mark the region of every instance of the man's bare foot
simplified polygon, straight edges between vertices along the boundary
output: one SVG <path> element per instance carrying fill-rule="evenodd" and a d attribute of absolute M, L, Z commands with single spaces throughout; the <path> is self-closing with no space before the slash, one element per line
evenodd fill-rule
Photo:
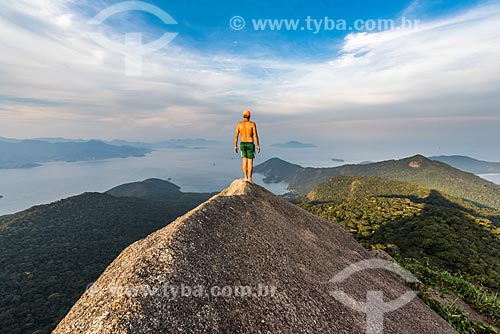
<path fill-rule="evenodd" d="M 248 182 L 253 184 L 253 180 L 250 178 L 246 180 Z"/>

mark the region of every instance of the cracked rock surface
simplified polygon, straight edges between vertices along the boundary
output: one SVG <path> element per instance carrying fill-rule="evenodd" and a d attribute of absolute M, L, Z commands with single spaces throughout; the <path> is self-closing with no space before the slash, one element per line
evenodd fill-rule
<path fill-rule="evenodd" d="M 382 291 L 385 303 L 393 300 L 410 291 L 399 276 L 390 270 L 378 269 L 359 270 L 337 284 L 329 281 L 346 267 L 362 260 L 374 259 L 373 255 L 362 247 L 336 224 L 315 216 L 284 200 L 261 187 L 238 179 L 220 193 L 163 228 L 127 247 L 107 268 L 91 288 L 86 291 L 52 333 L 67 334 L 228 333 L 367 333 L 367 326 L 374 328 L 374 324 L 368 324 L 366 315 L 338 301 L 332 295 L 332 291 L 341 291 L 360 303 L 366 302 L 368 291 Z M 430 333 L 435 334 L 456 333 L 448 324 L 417 297 L 401 307 L 383 315 L 384 334 Z"/>

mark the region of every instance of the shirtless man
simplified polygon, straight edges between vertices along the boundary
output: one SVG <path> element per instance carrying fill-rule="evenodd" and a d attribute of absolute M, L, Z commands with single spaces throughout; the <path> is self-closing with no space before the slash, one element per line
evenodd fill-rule
<path fill-rule="evenodd" d="M 242 159 L 242 168 L 244 175 L 246 181 L 253 183 L 252 179 L 253 161 L 255 157 L 255 146 L 260 154 L 260 149 L 259 140 L 255 123 L 250 120 L 250 111 L 246 109 L 243 113 L 243 121 L 237 124 L 234 139 L 234 149 L 235 153 L 238 153 L 238 136 L 241 136 L 240 146 L 240 150 Z M 255 144 L 253 143 L 255 138 Z"/>

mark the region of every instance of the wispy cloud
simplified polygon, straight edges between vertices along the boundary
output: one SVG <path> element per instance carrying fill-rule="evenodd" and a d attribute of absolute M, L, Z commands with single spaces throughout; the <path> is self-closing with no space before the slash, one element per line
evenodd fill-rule
<path fill-rule="evenodd" d="M 7 0 L 0 5 L 0 80 L 1 94 L 10 98 L 0 98 L 0 130 L 2 134 L 19 137 L 53 135 L 77 137 L 117 137 L 135 139 L 153 139 L 188 135 L 218 138 L 222 129 L 230 131 L 241 110 L 247 107 L 253 108 L 264 126 L 278 137 L 290 130 L 305 130 L 310 137 L 318 136 L 325 139 L 332 135 L 327 127 L 317 124 L 342 124 L 344 140 L 355 135 L 357 126 L 365 120 L 384 122 L 384 130 L 412 123 L 414 127 L 404 126 L 406 136 L 412 131 L 418 132 L 439 118 L 467 122 L 469 117 L 484 117 L 485 122 L 498 122 L 498 118 L 486 119 L 498 114 L 500 83 L 500 4 L 486 4 L 449 16 L 421 22 L 417 29 L 347 34 L 338 52 L 323 61 L 289 59 L 285 53 L 279 58 L 268 58 L 211 50 L 210 54 L 191 48 L 180 47 L 175 41 L 160 52 L 146 56 L 142 77 L 125 76 L 122 55 L 112 53 L 93 42 L 89 34 L 96 28 L 87 24 L 90 17 L 74 10 L 74 1 L 48 0 L 34 2 Z M 385 137 L 367 127 L 365 135 Z"/>

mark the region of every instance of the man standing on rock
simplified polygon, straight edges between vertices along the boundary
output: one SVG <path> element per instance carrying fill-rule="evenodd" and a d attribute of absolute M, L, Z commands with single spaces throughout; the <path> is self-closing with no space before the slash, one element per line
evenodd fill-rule
<path fill-rule="evenodd" d="M 238 154 L 238 136 L 241 136 L 240 146 L 240 150 L 242 159 L 242 168 L 244 175 L 246 181 L 253 183 L 252 178 L 253 164 L 253 160 L 255 157 L 255 146 L 260 154 L 260 149 L 259 140 L 255 123 L 250 120 L 250 111 L 246 109 L 243 113 L 243 121 L 237 124 L 234 139 L 234 151 Z M 255 144 L 253 143 L 255 138 Z"/>

